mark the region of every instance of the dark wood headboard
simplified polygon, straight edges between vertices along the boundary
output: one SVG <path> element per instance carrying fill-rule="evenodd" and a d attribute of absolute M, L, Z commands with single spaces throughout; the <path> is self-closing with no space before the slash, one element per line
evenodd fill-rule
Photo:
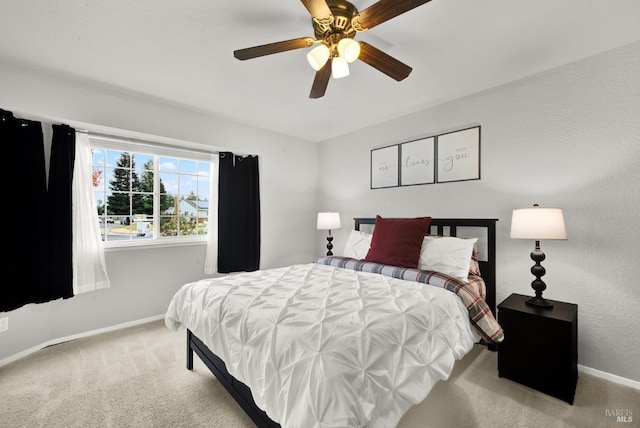
<path fill-rule="evenodd" d="M 432 218 L 429 234 L 434 235 L 457 237 L 459 232 L 458 228 L 481 228 L 486 230 L 486 248 L 482 248 L 479 244 L 480 259 L 479 262 L 481 275 L 486 285 L 486 302 L 496 317 L 496 223 L 499 219 L 484 219 Z M 375 225 L 375 218 L 354 218 L 354 229 L 361 230 L 361 225 Z"/>

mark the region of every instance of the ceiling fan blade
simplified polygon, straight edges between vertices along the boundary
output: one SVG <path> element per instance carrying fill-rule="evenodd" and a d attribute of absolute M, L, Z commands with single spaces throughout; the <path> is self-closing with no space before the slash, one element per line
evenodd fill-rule
<path fill-rule="evenodd" d="M 267 55 L 273 54 L 296 49 L 309 47 L 313 45 L 315 41 L 313 38 L 309 37 L 300 38 L 283 41 L 247 48 L 234 51 L 234 57 L 240 60 L 245 60 Z"/>
<path fill-rule="evenodd" d="M 357 31 L 363 31 L 372 28 L 397 16 L 409 11 L 430 1 L 431 0 L 380 0 L 367 8 L 361 11 L 358 15 L 353 18 L 352 24 Z"/>
<path fill-rule="evenodd" d="M 398 81 L 405 79 L 411 73 L 412 68 L 371 45 L 365 42 L 360 42 L 361 50 L 358 60 L 359 59 L 373 67 L 392 78 Z"/>
<path fill-rule="evenodd" d="M 313 18 L 319 21 L 322 20 L 329 20 L 333 18 L 332 12 L 331 11 L 325 0 L 301 0 L 301 1 L 307 9 Z"/>
<path fill-rule="evenodd" d="M 317 71 L 314 80 L 311 91 L 309 97 L 313 99 L 318 98 L 324 96 L 331 76 L 332 66 L 332 62 L 330 58 L 326 63 L 321 69 Z"/>

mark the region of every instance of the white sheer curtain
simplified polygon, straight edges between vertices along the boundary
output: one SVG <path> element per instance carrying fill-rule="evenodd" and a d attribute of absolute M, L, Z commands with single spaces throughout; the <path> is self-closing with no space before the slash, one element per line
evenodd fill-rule
<path fill-rule="evenodd" d="M 204 274 L 217 274 L 218 244 L 218 189 L 219 167 L 219 154 L 212 154 L 210 161 L 210 183 L 207 236 L 208 236 L 204 267 Z"/>
<path fill-rule="evenodd" d="M 74 295 L 99 289 L 111 287 L 107 272 L 103 247 L 101 239 L 99 221 L 92 188 L 92 157 L 88 134 L 76 131 L 76 153 L 72 186 L 73 220 L 73 288 Z"/>

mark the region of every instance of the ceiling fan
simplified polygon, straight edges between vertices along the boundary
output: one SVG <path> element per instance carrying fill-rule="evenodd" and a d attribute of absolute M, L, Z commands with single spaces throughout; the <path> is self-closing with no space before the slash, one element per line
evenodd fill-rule
<path fill-rule="evenodd" d="M 347 0 L 300 0 L 311 14 L 315 37 L 304 37 L 251 47 L 234 51 L 234 57 L 240 60 L 245 60 L 267 55 L 318 45 L 307 54 L 307 60 L 316 72 L 309 98 L 319 98 L 324 96 L 330 77 L 339 78 L 349 74 L 348 63 L 359 59 L 399 82 L 411 74 L 412 68 L 366 42 L 356 42 L 354 38 L 357 32 L 363 32 L 430 1 L 431 0 L 380 0 L 360 12 Z"/>

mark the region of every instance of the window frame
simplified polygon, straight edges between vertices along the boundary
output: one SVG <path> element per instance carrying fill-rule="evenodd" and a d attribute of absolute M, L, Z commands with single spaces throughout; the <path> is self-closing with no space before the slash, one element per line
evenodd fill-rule
<path fill-rule="evenodd" d="M 145 140 L 132 139 L 120 137 L 89 133 L 88 136 L 91 149 L 98 148 L 104 150 L 112 150 L 116 151 L 152 155 L 156 160 L 163 156 L 209 163 L 211 172 L 211 162 L 215 162 L 216 151 L 202 150 Z M 153 216 L 154 233 L 152 239 L 102 240 L 103 247 L 110 250 L 123 249 L 134 249 L 148 247 L 176 246 L 200 244 L 207 244 L 209 234 L 199 235 L 160 236 L 160 219 L 162 215 L 160 211 L 160 166 L 154 160 L 154 188 L 153 192 L 154 200 Z M 212 186 L 217 186 L 217 180 L 209 175 L 209 188 L 208 203 L 210 198 Z M 91 165 L 93 169 L 93 156 Z"/>

